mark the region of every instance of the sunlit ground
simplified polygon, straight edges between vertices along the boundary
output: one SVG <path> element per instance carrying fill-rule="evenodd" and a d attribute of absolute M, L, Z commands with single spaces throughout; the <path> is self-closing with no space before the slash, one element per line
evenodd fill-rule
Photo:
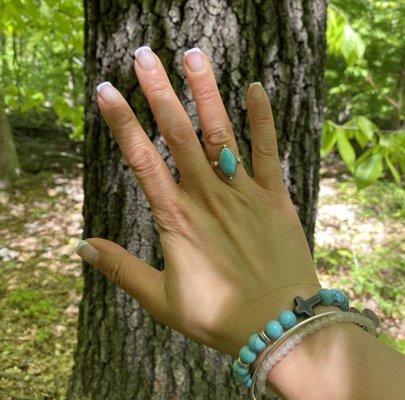
<path fill-rule="evenodd" d="M 39 173 L 24 175 L 13 188 L 0 187 L 0 263 L 1 267 L 0 302 L 0 399 L 64 399 L 68 377 L 72 366 L 79 303 L 82 289 L 81 265 L 73 250 L 77 238 L 81 236 L 82 206 L 81 171 L 72 160 L 61 168 L 57 161 L 52 161 L 47 170 Z M 405 327 L 400 321 L 400 294 L 405 289 L 400 285 L 404 280 L 404 236 L 400 220 L 404 218 L 405 191 L 388 182 L 379 183 L 358 193 L 351 181 L 339 182 L 335 177 L 322 180 L 316 238 L 317 242 L 316 259 L 322 281 L 327 287 L 343 287 L 348 291 L 356 306 L 368 306 L 378 311 L 382 318 L 382 339 L 404 352 Z M 58 171 L 54 172 L 52 162 Z"/>

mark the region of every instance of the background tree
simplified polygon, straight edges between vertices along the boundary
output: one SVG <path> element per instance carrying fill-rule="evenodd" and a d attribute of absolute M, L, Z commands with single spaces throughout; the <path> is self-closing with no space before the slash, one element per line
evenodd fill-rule
<path fill-rule="evenodd" d="M 133 107 L 140 122 L 175 174 L 175 166 L 164 142 L 157 130 L 150 110 L 136 82 L 133 67 L 133 50 L 146 43 L 156 51 L 170 75 L 173 85 L 198 130 L 196 111 L 182 71 L 181 61 L 184 50 L 197 45 L 211 56 L 222 96 L 233 124 L 241 154 L 249 161 L 250 140 L 245 109 L 245 97 L 248 83 L 260 79 L 271 96 L 278 130 L 280 152 L 286 181 L 311 244 L 313 239 L 318 180 L 323 71 L 325 48 L 325 1 L 266 1 L 259 4 L 253 1 L 229 2 L 190 1 L 162 2 L 101 1 L 89 0 L 85 3 L 85 71 L 86 81 L 84 158 L 85 162 L 84 191 L 85 237 L 100 236 L 118 242 L 159 269 L 163 268 L 163 260 L 157 233 L 144 195 L 124 162 L 117 145 L 98 111 L 95 94 L 96 83 L 109 79 L 118 87 Z M 84 266 L 85 287 L 80 310 L 78 343 L 68 399 L 156 399 L 160 398 L 205 399 L 240 399 L 245 390 L 235 383 L 230 371 L 230 359 L 185 338 L 180 334 L 157 323 L 132 299 L 92 267 Z"/>
<path fill-rule="evenodd" d="M 8 71 L 8 67 L 4 56 L 6 40 L 4 33 L 0 31 L 0 50 L 1 58 L 0 89 L 0 179 L 12 179 L 20 175 L 20 166 L 10 126 L 6 112 L 6 106 L 4 98 L 4 92 L 5 76 Z"/>
<path fill-rule="evenodd" d="M 5 112 L 5 107 L 4 100 L 0 96 L 0 179 L 4 178 L 7 179 L 12 179 L 20 175 L 20 166 L 17 153 L 15 147 L 13 138 L 9 122 L 7 116 Z"/>

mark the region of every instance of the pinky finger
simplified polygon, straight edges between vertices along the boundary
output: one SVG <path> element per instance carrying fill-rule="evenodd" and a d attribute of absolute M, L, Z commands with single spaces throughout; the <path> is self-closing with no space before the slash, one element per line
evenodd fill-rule
<path fill-rule="evenodd" d="M 266 92 L 260 82 L 253 82 L 249 87 L 247 97 L 247 108 L 252 140 L 252 161 L 254 173 L 254 181 L 264 188 L 279 191 L 284 189 L 284 185 L 279 161 L 276 134 L 270 101 Z"/>

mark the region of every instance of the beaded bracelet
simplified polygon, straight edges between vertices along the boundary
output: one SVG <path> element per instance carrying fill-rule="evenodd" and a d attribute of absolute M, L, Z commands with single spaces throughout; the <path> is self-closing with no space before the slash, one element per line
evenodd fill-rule
<path fill-rule="evenodd" d="M 266 323 L 264 330 L 259 333 L 255 333 L 250 336 L 248 343 L 240 349 L 239 356 L 233 363 L 232 367 L 235 378 L 249 388 L 252 386 L 252 379 L 249 368 L 252 363 L 256 360 L 258 352 L 263 351 L 271 340 L 277 340 L 283 335 L 284 331 L 294 327 L 298 322 L 297 317 L 301 316 L 308 317 L 314 316 L 314 307 L 319 304 L 326 306 L 334 305 L 346 312 L 349 308 L 348 296 L 343 292 L 337 289 L 328 289 L 324 288 L 319 290 L 315 295 L 306 300 L 300 296 L 294 298 L 295 307 L 291 310 L 283 310 L 279 315 L 277 320 L 272 320 Z"/>
<path fill-rule="evenodd" d="M 252 379 L 252 385 L 250 389 L 250 395 L 252 400 L 256 400 L 255 393 L 256 385 L 259 393 L 264 393 L 266 389 L 266 380 L 268 380 L 268 375 L 271 369 L 280 361 L 307 336 L 331 324 L 344 321 L 353 322 L 368 332 L 376 336 L 377 334 L 376 329 L 379 323 L 378 318 L 375 313 L 368 309 L 363 310 L 361 315 L 357 309 L 351 307 L 350 312 L 336 311 L 326 312 L 312 317 L 299 323 L 281 337 L 265 350 L 264 356 L 254 373 Z M 275 395 L 270 388 L 267 388 L 270 395 Z"/>

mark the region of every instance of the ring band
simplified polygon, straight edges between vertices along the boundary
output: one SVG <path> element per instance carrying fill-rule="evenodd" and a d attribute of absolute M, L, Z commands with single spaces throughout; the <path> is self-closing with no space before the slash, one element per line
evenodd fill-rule
<path fill-rule="evenodd" d="M 238 155 L 238 156 L 225 144 L 220 148 L 218 156 L 218 160 L 210 161 L 211 167 L 215 168 L 219 167 L 220 169 L 227 178 L 231 180 L 233 179 L 236 173 L 237 167 L 239 163 L 242 163 L 242 157 Z"/>

